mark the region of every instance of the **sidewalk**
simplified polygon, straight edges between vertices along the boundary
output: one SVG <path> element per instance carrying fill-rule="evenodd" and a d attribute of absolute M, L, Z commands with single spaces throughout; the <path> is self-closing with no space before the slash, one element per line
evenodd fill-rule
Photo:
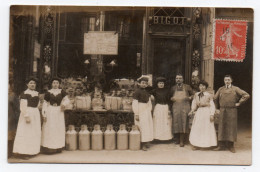
<path fill-rule="evenodd" d="M 251 159 L 252 155 L 252 149 L 251 145 L 252 135 L 250 129 L 240 129 L 238 136 L 238 141 L 235 143 L 236 153 L 232 153 L 228 151 L 223 151 L 201 150 L 193 151 L 190 145 L 185 145 L 185 147 L 181 147 L 172 143 L 162 144 L 152 144 L 150 149 L 147 151 L 114 150 L 110 151 L 103 150 L 99 151 L 78 151 L 63 151 L 62 153 L 53 155 L 47 155 L 41 154 L 31 159 L 27 160 L 23 160 L 11 158 L 8 160 L 11 164 L 12 162 L 19 163 L 21 162 L 26 163 L 89 163 L 140 163 L 173 164 L 208 164 L 243 165 L 250 165 L 252 161 Z"/>

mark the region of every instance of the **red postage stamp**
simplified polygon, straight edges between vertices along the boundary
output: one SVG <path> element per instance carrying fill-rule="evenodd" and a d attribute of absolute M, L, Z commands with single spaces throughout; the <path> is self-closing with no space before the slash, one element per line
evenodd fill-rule
<path fill-rule="evenodd" d="M 215 19 L 214 26 L 213 50 L 212 57 L 215 60 L 230 61 L 241 62 L 245 59 L 246 51 L 247 28 L 247 21 L 229 20 Z"/>

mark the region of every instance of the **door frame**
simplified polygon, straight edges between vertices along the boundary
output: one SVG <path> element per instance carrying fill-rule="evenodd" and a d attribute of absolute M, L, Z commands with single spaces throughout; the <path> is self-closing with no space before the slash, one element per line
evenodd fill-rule
<path fill-rule="evenodd" d="M 161 34 L 151 34 L 150 37 L 150 52 L 148 49 L 148 60 L 146 66 L 147 64 L 147 69 L 146 73 L 153 74 L 153 70 L 154 52 L 154 40 L 157 39 L 179 39 L 184 41 L 185 43 L 185 47 L 184 54 L 185 52 L 184 58 L 182 61 L 183 64 L 184 62 L 184 69 L 181 70 L 185 72 L 183 74 L 184 78 L 184 82 L 187 84 L 190 84 L 191 82 L 191 71 L 192 67 L 191 60 L 191 46 L 190 41 L 191 43 L 191 38 L 190 34 L 175 35 Z"/>

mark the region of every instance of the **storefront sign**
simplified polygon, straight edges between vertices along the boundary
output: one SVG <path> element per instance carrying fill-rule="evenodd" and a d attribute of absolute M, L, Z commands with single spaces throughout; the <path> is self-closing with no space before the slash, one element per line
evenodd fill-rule
<path fill-rule="evenodd" d="M 214 27 L 213 48 L 213 52 L 212 57 L 214 60 L 233 61 L 238 62 L 242 62 L 245 58 L 246 49 L 247 29 L 247 21 L 229 20 L 227 20 L 215 19 L 214 23 Z"/>
<path fill-rule="evenodd" d="M 84 34 L 84 46 L 83 53 L 85 54 L 89 54 L 93 55 L 97 54 L 102 55 L 117 55 L 118 53 L 118 34 L 114 32 L 108 31 L 89 31 L 89 32 Z"/>
<path fill-rule="evenodd" d="M 187 23 L 187 18 L 185 17 L 178 17 L 162 16 L 152 16 L 154 17 L 149 17 L 149 23 L 152 24 L 157 24 L 172 25 L 183 25 Z"/>

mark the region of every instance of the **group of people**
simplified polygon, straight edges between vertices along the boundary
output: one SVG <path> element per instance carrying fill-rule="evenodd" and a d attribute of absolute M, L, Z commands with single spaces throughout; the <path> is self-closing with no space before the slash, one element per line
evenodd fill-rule
<path fill-rule="evenodd" d="M 42 107 L 43 124 L 41 126 L 41 118 L 39 109 L 40 103 L 39 93 L 34 89 L 36 89 L 37 79 L 32 77 L 26 81 L 27 88 L 20 96 L 20 113 L 13 149 L 13 153 L 18 157 L 24 159 L 28 159 L 32 156 L 37 155 L 41 151 L 48 154 L 53 153 L 61 152 L 65 145 L 65 126 L 64 111 L 65 107 L 71 102 L 66 95 L 66 92 L 59 88 L 61 81 L 59 78 L 53 78 L 51 81 L 51 86 L 52 88 L 45 93 L 44 100 Z"/>
<path fill-rule="evenodd" d="M 191 149 L 196 150 L 202 148 L 217 147 L 213 150 L 225 150 L 226 148 L 235 153 L 234 143 L 237 139 L 237 108 L 250 97 L 249 94 L 232 84 L 232 77 L 229 75 L 225 75 L 224 80 L 225 86 L 219 88 L 214 96 L 206 91 L 208 87 L 208 83 L 203 80 L 199 82 L 199 92 L 195 93 L 189 85 L 183 83 L 183 76 L 180 74 L 176 74 L 176 84 L 169 91 L 165 86 L 166 79 L 162 77 L 158 77 L 156 80 L 156 88 L 150 92 L 146 89 L 148 85 L 148 78 L 142 77 L 138 79 L 139 87 L 134 94 L 132 106 L 135 116 L 135 122 L 139 127 L 141 134 L 142 149 L 145 151 L 149 149 L 150 145 L 149 143 L 154 140 L 170 140 L 174 137 L 175 143 L 183 147 L 185 142 L 185 138 L 189 135 L 189 141 L 193 147 Z M 218 132 L 218 136 L 217 136 L 214 123 L 216 113 L 219 117 Z M 188 116 L 194 115 L 191 129 L 189 129 L 189 125 Z M 152 102 L 155 104 L 153 109 Z"/>
<path fill-rule="evenodd" d="M 189 132 L 188 116 L 195 113 L 192 126 L 189 136 L 189 140 L 192 145 L 194 150 L 204 147 L 217 146 L 217 137 L 219 142 L 217 150 L 223 150 L 227 147 L 231 152 L 235 152 L 234 143 L 237 138 L 237 107 L 239 106 L 249 98 L 249 94 L 237 87 L 232 85 L 232 79 L 230 75 L 226 75 L 224 78 L 225 85 L 218 90 L 214 97 L 206 91 L 208 83 L 204 81 L 199 82 L 199 87 L 200 91 L 194 94 L 192 88 L 188 85 L 183 83 L 183 76 L 179 73 L 176 77 L 176 85 L 169 90 L 165 87 L 166 78 L 160 77 L 156 79 L 156 88 L 151 91 L 147 91 L 148 82 L 148 78 L 142 76 L 138 81 L 139 88 L 135 90 L 133 97 L 132 108 L 133 109 L 135 122 L 139 127 L 141 134 L 142 149 L 146 151 L 150 146 L 149 142 L 153 140 L 170 140 L 174 137 L 176 143 L 183 147 L 185 142 L 185 137 Z M 27 88 L 20 96 L 20 114 L 16 133 L 14 141 L 13 152 L 16 156 L 24 159 L 28 159 L 32 156 L 37 155 L 40 151 L 49 154 L 61 152 L 65 145 L 65 127 L 64 110 L 70 103 L 70 99 L 60 87 L 61 80 L 58 78 L 52 78 L 51 83 L 51 89 L 45 93 L 44 100 L 40 103 L 39 93 L 36 90 L 37 79 L 32 77 L 26 81 Z M 216 135 L 214 124 L 214 115 L 219 113 L 218 138 Z M 40 104 L 42 104 L 42 121 L 39 109 Z M 153 109 L 152 101 L 155 105 Z"/>

